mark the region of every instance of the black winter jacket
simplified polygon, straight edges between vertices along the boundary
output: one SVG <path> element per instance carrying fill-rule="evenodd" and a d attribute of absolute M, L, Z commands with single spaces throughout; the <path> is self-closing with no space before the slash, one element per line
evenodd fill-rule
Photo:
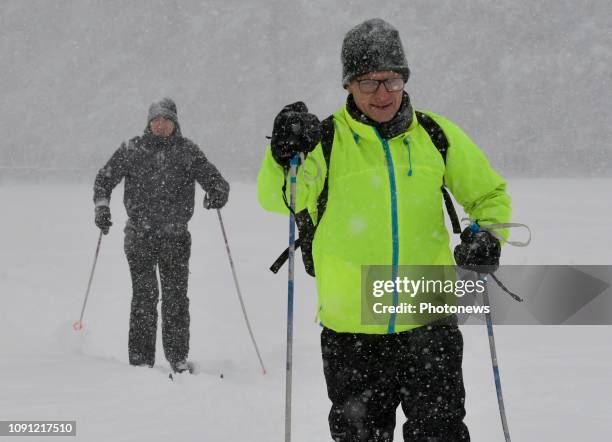
<path fill-rule="evenodd" d="M 123 143 L 97 175 L 94 186 L 94 202 L 98 205 L 110 202 L 111 193 L 114 187 L 125 177 L 124 203 L 131 224 L 135 226 L 156 227 L 172 224 L 179 225 L 186 225 L 193 215 L 195 188 L 195 180 L 212 197 L 227 199 L 229 191 L 229 185 L 214 165 L 210 163 L 197 145 L 188 139 L 181 136 L 180 131 L 168 138 L 157 137 L 146 130 L 143 136 L 131 139 L 128 143 Z"/>

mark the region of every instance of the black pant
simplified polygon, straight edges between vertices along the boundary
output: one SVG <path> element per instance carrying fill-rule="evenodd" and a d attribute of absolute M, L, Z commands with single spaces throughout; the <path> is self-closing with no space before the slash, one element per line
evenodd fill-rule
<path fill-rule="evenodd" d="M 148 364 L 153 367 L 155 360 L 155 347 L 157 328 L 157 306 L 159 295 L 156 268 L 159 268 L 162 296 L 162 338 L 165 355 L 168 361 L 177 362 L 186 359 L 189 351 L 189 300 L 187 295 L 191 238 L 186 226 L 159 228 L 135 228 L 128 223 L 125 232 L 124 248 L 130 268 L 133 292 L 131 308 L 128 349 L 130 363 L 134 365 Z"/>
<path fill-rule="evenodd" d="M 454 317 L 450 317 L 425 326 L 405 332 L 383 335 L 340 333 L 324 328 L 321 335 L 322 355 L 328 395 L 332 403 L 329 420 L 332 439 L 337 442 L 387 442 L 393 440 L 397 406 L 401 405 L 406 417 L 403 429 L 404 441 L 445 442 L 470 440 L 468 429 L 463 422 L 465 393 L 461 370 L 463 345 L 463 340 Z"/>

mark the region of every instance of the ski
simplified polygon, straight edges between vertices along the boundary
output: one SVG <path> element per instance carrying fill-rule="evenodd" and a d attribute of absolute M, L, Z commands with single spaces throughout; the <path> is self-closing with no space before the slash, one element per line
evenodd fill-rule
<path fill-rule="evenodd" d="M 169 380 L 172 381 L 179 378 L 175 378 L 176 375 L 191 374 L 196 376 L 200 373 L 196 366 L 190 363 L 189 364 L 190 368 L 184 372 L 180 373 L 176 373 L 171 371 L 168 375 Z M 219 377 L 220 379 L 224 379 L 224 373 L 220 372 Z M 211 373 L 207 373 L 207 374 L 212 375 Z"/>
<path fill-rule="evenodd" d="M 194 374 L 195 370 L 195 368 L 192 362 L 186 362 L 187 369 L 186 367 L 186 369 L 179 372 L 177 371 L 172 370 L 169 374 L 169 378 L 172 382 L 174 380 L 174 376 L 177 375 L 186 373 L 189 374 Z"/>

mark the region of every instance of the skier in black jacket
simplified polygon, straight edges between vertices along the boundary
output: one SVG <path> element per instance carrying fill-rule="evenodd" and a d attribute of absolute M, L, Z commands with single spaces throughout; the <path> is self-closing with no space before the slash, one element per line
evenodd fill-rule
<path fill-rule="evenodd" d="M 229 185 L 214 165 L 210 163 L 197 145 L 182 136 L 178 121 L 176 105 L 171 99 L 166 98 L 152 104 L 149 109 L 147 124 L 143 136 L 138 136 L 122 144 L 96 176 L 94 187 L 95 222 L 105 235 L 112 224 L 109 205 L 112 189 L 125 177 L 124 203 L 128 216 L 125 232 L 124 248 L 130 268 L 133 289 L 128 348 L 130 365 L 153 367 L 155 360 L 155 347 L 157 324 L 157 306 L 159 295 L 156 268 L 159 268 L 162 297 L 162 336 L 165 355 L 175 373 L 188 370 L 187 358 L 189 349 L 189 301 L 187 294 L 191 240 L 187 225 L 193 214 L 196 180 L 205 191 L 204 208 L 218 209 L 224 206 L 228 199 Z"/>

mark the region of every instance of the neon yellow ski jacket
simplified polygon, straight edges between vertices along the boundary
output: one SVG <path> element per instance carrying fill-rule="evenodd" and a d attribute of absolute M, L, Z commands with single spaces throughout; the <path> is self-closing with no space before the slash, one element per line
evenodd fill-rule
<path fill-rule="evenodd" d="M 453 265 L 454 261 L 449 244 L 449 235 L 445 226 L 441 187 L 443 182 L 472 219 L 477 219 L 481 225 L 509 222 L 511 217 L 511 201 L 506 191 L 506 182 L 490 166 L 484 154 L 457 125 L 437 114 L 425 112 L 439 124 L 449 141 L 446 163 L 415 115 L 407 131 L 391 139 L 382 139 L 375 128 L 357 121 L 351 117 L 345 106 L 334 113 L 335 132 L 329 168 L 327 208 L 313 240 L 313 257 L 315 265 L 320 324 L 337 332 L 384 334 L 408 330 L 417 326 L 408 324 L 364 325 L 361 316 L 361 265 Z M 298 168 L 297 183 L 296 212 L 307 207 L 316 225 L 317 215 L 316 203 L 327 171 L 320 143 L 307 157 L 304 165 Z M 258 177 L 258 199 L 263 209 L 288 214 L 282 195 L 284 170 L 274 159 L 268 146 Z"/>

